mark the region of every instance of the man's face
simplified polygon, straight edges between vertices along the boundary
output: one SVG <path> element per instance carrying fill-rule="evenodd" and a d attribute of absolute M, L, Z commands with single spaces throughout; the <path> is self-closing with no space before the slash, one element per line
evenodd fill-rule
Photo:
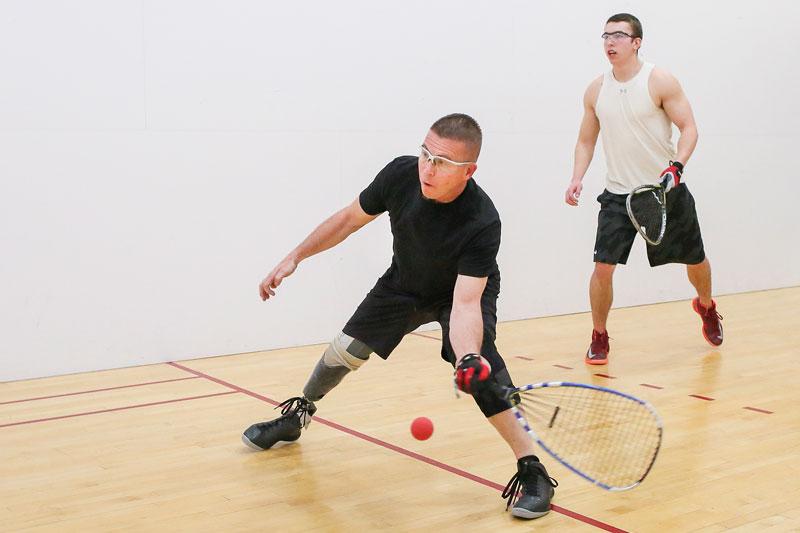
<path fill-rule="evenodd" d="M 434 131 L 429 131 L 422 146 L 421 155 L 418 161 L 420 185 L 423 196 L 428 199 L 440 202 L 449 202 L 458 197 L 477 168 L 477 166 L 473 161 L 474 154 L 465 142 L 439 137 Z M 452 162 L 468 163 L 457 165 Z M 433 156 L 433 161 L 429 160 L 429 156 Z"/>
<path fill-rule="evenodd" d="M 632 56 L 636 56 L 636 52 L 641 45 L 641 38 L 632 38 L 629 36 L 634 34 L 631 25 L 627 22 L 610 22 L 606 24 L 604 31 L 604 49 L 606 56 L 612 65 L 628 61 Z"/>

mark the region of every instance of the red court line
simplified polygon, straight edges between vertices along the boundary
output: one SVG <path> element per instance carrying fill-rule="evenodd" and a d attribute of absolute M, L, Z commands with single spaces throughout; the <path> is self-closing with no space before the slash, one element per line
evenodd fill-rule
<path fill-rule="evenodd" d="M 280 403 L 267 397 L 240 387 L 228 382 L 190 368 L 174 362 L 168 362 L 167 364 L 193 374 L 198 377 L 204 378 L 238 392 L 271 404 L 276 406 Z M 315 417 L 316 421 L 319 418 Z"/>
<path fill-rule="evenodd" d="M 574 368 L 572 367 L 571 367 L 559 364 L 553 364 L 554 367 L 556 367 L 564 369 L 568 369 L 570 370 Z"/>
<path fill-rule="evenodd" d="M 774 414 L 774 412 L 772 411 L 767 410 L 748 406 L 746 406 L 742 408 L 748 410 L 749 410 L 765 414 Z"/>
<path fill-rule="evenodd" d="M 640 386 L 646 387 L 654 389 L 662 390 L 665 387 L 649 384 L 645 383 L 641 383 Z"/>
<path fill-rule="evenodd" d="M 616 379 L 616 377 L 607 374 L 601 373 L 596 373 L 592 375 L 596 376 L 601 377 L 609 379 Z"/>
<path fill-rule="evenodd" d="M 370 436 L 328 420 L 320 419 L 315 416 L 314 420 L 319 421 L 328 426 L 372 443 L 378 445 L 454 474 L 458 475 L 502 492 L 506 488 L 502 485 L 470 473 L 442 462 Z M 553 504 L 550 505 L 552 510 L 569 517 L 607 531 L 618 533 L 626 533 L 622 529 Z"/>
<path fill-rule="evenodd" d="M 220 396 L 225 395 L 234 394 L 238 391 L 226 391 L 223 392 L 161 401 L 106 409 L 94 411 L 71 414 L 32 420 L 28 420 L 4 424 L 0 424 L 0 428 L 29 424 L 52 421 L 57 420 L 119 411 L 132 409 L 166 404 L 192 400 Z"/>
<path fill-rule="evenodd" d="M 691 394 L 688 396 L 703 400 L 708 401 L 714 401 L 714 398 L 709 397 L 701 395 L 693 394 Z"/>
<path fill-rule="evenodd" d="M 441 469 L 500 491 L 504 490 L 504 486 L 428 457 L 346 427 L 326 419 L 314 416 L 314 421 L 356 437 Z M 215 377 L 174 362 L 170 362 L 166 364 L 205 378 L 213 382 L 230 388 L 234 391 L 256 398 L 272 405 L 278 405 L 279 402 Z M 606 531 L 617 533 L 626 533 L 626 531 L 592 518 L 559 506 L 551 504 L 551 510 Z"/>
<path fill-rule="evenodd" d="M 422 337 L 438 341 L 441 341 L 441 339 L 436 337 L 417 332 L 412 332 L 411 334 Z"/>
<path fill-rule="evenodd" d="M 47 396 L 36 397 L 0 402 L 0 405 L 19 403 L 31 401 L 64 397 L 121 389 L 135 387 L 180 381 L 194 379 L 196 379 L 200 376 L 193 376 L 191 377 L 186 377 L 163 380 L 138 383 L 97 389 L 73 392 Z"/>

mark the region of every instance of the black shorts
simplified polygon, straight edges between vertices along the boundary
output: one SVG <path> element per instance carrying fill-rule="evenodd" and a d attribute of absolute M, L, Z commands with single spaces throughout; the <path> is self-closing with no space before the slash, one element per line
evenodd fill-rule
<path fill-rule="evenodd" d="M 647 252 L 649 263 L 653 267 L 671 263 L 698 264 L 705 259 L 703 243 L 693 197 L 684 183 L 667 193 L 667 224 L 664 236 L 659 246 L 647 244 Z M 625 203 L 627 195 L 610 193 L 606 190 L 596 198 L 602 206 L 598 215 L 598 224 L 594 252 L 594 262 L 611 264 L 626 263 L 635 237 L 638 233 L 628 216 Z"/>
<path fill-rule="evenodd" d="M 387 359 L 406 334 L 429 322 L 438 322 L 442 328 L 441 357 L 453 366 L 457 360 L 449 339 L 450 314 L 452 309 L 452 294 L 434 301 L 426 301 L 393 288 L 382 280 L 378 281 L 366 296 L 343 329 L 344 333 L 364 343 L 383 359 Z M 488 360 L 492 368 L 492 378 L 504 386 L 513 386 L 504 361 L 495 347 L 496 331 L 496 303 L 499 292 L 499 278 L 490 277 L 481 299 L 484 335 L 480 354 Z M 484 414 L 488 417 L 508 409 L 510 404 L 494 395 L 488 394 L 483 397 L 476 396 L 476 401 Z"/>

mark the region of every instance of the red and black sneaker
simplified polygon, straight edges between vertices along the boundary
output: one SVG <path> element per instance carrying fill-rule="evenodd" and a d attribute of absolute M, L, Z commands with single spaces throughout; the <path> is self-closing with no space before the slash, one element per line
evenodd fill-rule
<path fill-rule="evenodd" d="M 585 357 L 585 363 L 592 365 L 605 365 L 608 361 L 608 354 L 610 350 L 608 332 L 606 331 L 600 333 L 593 329 L 592 336 L 592 341 Z"/>
<path fill-rule="evenodd" d="M 699 298 L 694 298 L 692 305 L 693 309 L 701 316 L 703 324 L 702 331 L 704 338 L 713 346 L 718 346 L 722 344 L 723 340 L 723 329 L 721 324 L 722 316 L 717 311 L 714 299 L 709 308 L 704 307 L 700 302 Z"/>

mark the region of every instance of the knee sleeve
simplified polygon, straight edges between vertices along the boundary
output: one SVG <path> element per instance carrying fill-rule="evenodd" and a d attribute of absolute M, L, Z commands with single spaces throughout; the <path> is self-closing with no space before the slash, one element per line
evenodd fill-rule
<path fill-rule="evenodd" d="M 489 387 L 476 394 L 473 396 L 479 408 L 487 418 L 500 413 L 510 408 L 511 404 L 504 398 L 498 394 L 497 390 L 493 387 Z M 503 387 L 514 387 L 507 369 L 503 368 L 493 373 L 490 379 L 495 381 L 495 383 Z"/>
<path fill-rule="evenodd" d="M 320 399 L 342 381 L 345 376 L 351 371 L 356 370 L 367 361 L 372 351 L 366 344 L 340 332 L 329 345 L 316 365 L 303 391 L 304 396 L 311 401 L 316 401 Z"/>

